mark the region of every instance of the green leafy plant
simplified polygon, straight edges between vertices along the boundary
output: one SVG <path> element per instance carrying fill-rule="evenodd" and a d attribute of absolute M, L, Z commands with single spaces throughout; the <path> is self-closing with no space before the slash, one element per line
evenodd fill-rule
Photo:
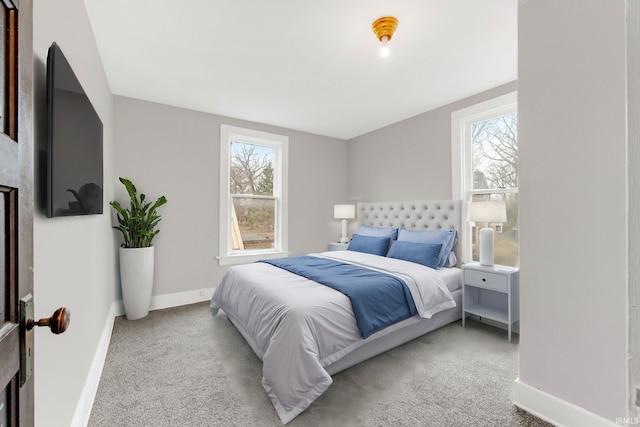
<path fill-rule="evenodd" d="M 167 203 L 167 199 L 163 196 L 157 199 L 155 203 L 145 202 L 145 193 L 138 196 L 136 188 L 130 180 L 122 177 L 118 178 L 125 187 L 130 198 L 130 208 L 124 209 L 116 200 L 109 203 L 116 211 L 119 225 L 112 227 L 122 232 L 124 240 L 122 247 L 127 248 L 139 248 L 150 247 L 153 239 L 161 230 L 154 230 L 161 218 L 157 212 L 157 208 Z"/>

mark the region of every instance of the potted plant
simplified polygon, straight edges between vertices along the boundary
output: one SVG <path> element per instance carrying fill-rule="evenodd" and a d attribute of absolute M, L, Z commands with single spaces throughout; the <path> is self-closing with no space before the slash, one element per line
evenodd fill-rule
<path fill-rule="evenodd" d="M 120 181 L 125 187 L 130 199 L 130 207 L 125 209 L 116 201 L 109 202 L 117 213 L 118 226 L 112 227 L 123 234 L 123 242 L 119 250 L 120 273 L 122 294 L 126 318 L 132 320 L 144 317 L 148 314 L 152 295 L 154 266 L 154 248 L 151 241 L 159 232 L 156 227 L 161 219 L 156 210 L 168 201 L 163 195 L 153 203 L 145 201 L 145 194 L 138 195 L 136 188 L 129 179 L 119 177 Z"/>

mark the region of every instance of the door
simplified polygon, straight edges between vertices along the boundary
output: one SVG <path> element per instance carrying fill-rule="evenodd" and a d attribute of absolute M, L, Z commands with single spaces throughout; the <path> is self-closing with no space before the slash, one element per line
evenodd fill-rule
<path fill-rule="evenodd" d="M 21 322 L 20 299 L 29 299 L 33 288 L 31 267 L 32 261 L 33 158 L 32 71 L 32 48 L 31 5 L 30 0 L 0 0 L 2 8 L 1 25 L 3 38 L 0 48 L 0 80 L 3 84 L 0 103 L 0 270 L 4 288 L 0 295 L 0 427 L 33 426 L 33 377 L 21 379 L 21 374 L 27 371 L 21 370 L 21 347 L 33 349 L 33 333 L 26 334 L 25 322 Z"/>

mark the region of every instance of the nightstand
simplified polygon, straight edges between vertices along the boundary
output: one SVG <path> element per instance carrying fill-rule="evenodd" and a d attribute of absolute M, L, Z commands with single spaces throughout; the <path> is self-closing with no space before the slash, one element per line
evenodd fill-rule
<path fill-rule="evenodd" d="M 462 324 L 464 328 L 466 315 L 470 314 L 505 324 L 508 330 L 508 340 L 511 341 L 512 325 L 519 320 L 519 268 L 498 265 L 488 266 L 482 266 L 476 261 L 462 266 L 463 275 Z"/>
<path fill-rule="evenodd" d="M 335 251 L 342 250 L 346 250 L 349 245 L 348 243 L 332 242 L 331 241 L 328 245 L 328 251 Z"/>

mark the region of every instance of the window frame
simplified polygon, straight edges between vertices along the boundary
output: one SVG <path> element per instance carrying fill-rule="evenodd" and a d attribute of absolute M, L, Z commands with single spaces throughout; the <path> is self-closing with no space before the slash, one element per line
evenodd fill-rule
<path fill-rule="evenodd" d="M 229 265 L 253 262 L 262 259 L 283 257 L 288 255 L 288 140 L 288 136 L 221 124 L 220 129 L 220 193 L 219 202 L 220 210 L 219 233 L 219 265 Z M 232 196 L 230 190 L 230 157 L 232 141 L 271 147 L 274 149 L 273 181 L 275 205 L 274 247 L 269 249 L 233 250 L 231 240 Z"/>
<path fill-rule="evenodd" d="M 468 220 L 468 205 L 473 195 L 484 194 L 518 193 L 518 188 L 502 189 L 489 189 L 473 190 L 472 156 L 471 125 L 476 122 L 495 118 L 517 112 L 517 92 L 516 91 L 452 112 L 451 116 L 452 178 L 452 198 L 462 200 L 462 221 L 459 239 L 461 246 L 460 251 L 463 263 L 472 262 L 472 228 Z"/>

